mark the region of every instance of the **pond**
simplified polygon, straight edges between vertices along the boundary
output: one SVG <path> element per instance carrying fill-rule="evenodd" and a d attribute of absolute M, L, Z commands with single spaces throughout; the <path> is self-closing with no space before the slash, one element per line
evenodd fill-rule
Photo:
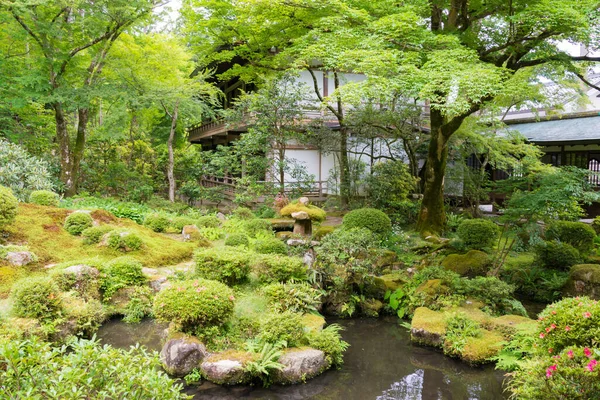
<path fill-rule="evenodd" d="M 473 368 L 459 361 L 446 357 L 437 350 L 411 345 L 408 329 L 398 325 L 398 319 L 390 318 L 373 319 L 329 320 L 344 325 L 343 338 L 352 345 L 345 354 L 345 364 L 341 370 L 331 370 L 303 385 L 289 386 L 276 386 L 266 389 L 251 387 L 238 387 L 226 388 L 208 383 L 186 389 L 186 393 L 194 395 L 196 399 L 209 400 L 258 399 L 273 400 L 430 400 L 498 400 L 508 398 L 502 389 L 503 373 L 490 367 Z M 139 324 L 129 325 L 114 319 L 103 326 L 98 335 L 102 342 L 126 349 L 137 342 L 159 352 L 161 347 L 161 336 L 164 326 L 147 319 Z"/>

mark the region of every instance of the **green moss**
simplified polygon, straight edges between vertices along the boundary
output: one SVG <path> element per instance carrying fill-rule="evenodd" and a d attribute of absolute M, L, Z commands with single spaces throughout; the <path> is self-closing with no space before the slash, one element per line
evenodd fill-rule
<path fill-rule="evenodd" d="M 446 333 L 446 317 L 443 312 L 434 311 L 424 307 L 420 307 L 415 310 L 413 318 L 411 322 L 411 330 L 421 330 L 432 334 L 443 335 Z"/>
<path fill-rule="evenodd" d="M 302 316 L 302 323 L 307 331 L 317 332 L 323 329 L 326 322 L 324 317 L 322 315 L 309 313 Z"/>
<path fill-rule="evenodd" d="M 570 272 L 570 279 L 574 280 L 578 280 L 590 283 L 596 284 L 600 284 L 600 265 L 596 264 L 579 264 L 571 267 Z"/>
<path fill-rule="evenodd" d="M 313 234 L 313 236 L 315 240 L 320 241 L 322 238 L 331 233 L 335 230 L 335 226 L 331 226 L 327 225 L 329 226 L 321 226 L 316 229 Z"/>
<path fill-rule="evenodd" d="M 292 213 L 301 212 L 306 212 L 309 216 L 312 221 L 316 221 L 320 222 L 325 220 L 326 216 L 326 212 L 324 210 L 312 205 L 306 206 L 300 203 L 291 203 L 286 206 L 280 211 L 280 215 L 286 217 L 291 217 Z"/>
<path fill-rule="evenodd" d="M 470 337 L 466 339 L 466 342 L 463 348 L 460 356 L 462 360 L 474 365 L 486 363 L 490 357 L 497 355 L 500 350 L 501 350 L 504 339 L 502 335 L 498 333 L 486 330 L 481 330 L 481 336 L 477 337 Z"/>
<path fill-rule="evenodd" d="M 461 254 L 449 254 L 442 262 L 442 266 L 446 269 L 457 273 L 462 276 L 478 276 L 485 275 L 491 263 L 489 256 L 484 252 L 476 250 L 470 250 L 468 253 L 460 255 Z"/>
<path fill-rule="evenodd" d="M 267 219 L 271 224 L 272 228 L 278 230 L 287 229 L 292 230 L 294 225 L 294 220 L 292 219 Z"/>
<path fill-rule="evenodd" d="M 407 282 L 407 278 L 405 274 L 399 273 L 392 273 L 373 278 L 376 286 L 385 293 L 386 290 L 394 291 L 402 286 Z"/>
<path fill-rule="evenodd" d="M 439 295 L 448 294 L 450 293 L 450 288 L 443 284 L 443 279 L 432 279 L 427 281 L 422 284 L 416 289 L 416 293 L 421 293 L 427 295 L 425 296 L 434 297 Z"/>

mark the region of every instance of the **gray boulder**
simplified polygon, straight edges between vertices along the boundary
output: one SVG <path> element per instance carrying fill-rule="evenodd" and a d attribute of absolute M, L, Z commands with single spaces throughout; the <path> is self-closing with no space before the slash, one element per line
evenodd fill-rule
<path fill-rule="evenodd" d="M 164 369 L 169 375 L 177 377 L 184 377 L 202 364 L 202 362 L 208 353 L 204 345 L 196 338 L 190 336 L 180 335 L 182 336 L 172 338 L 166 342 L 161 351 L 160 358 Z"/>
<path fill-rule="evenodd" d="M 10 265 L 17 266 L 24 266 L 29 264 L 35 261 L 35 256 L 32 252 L 26 251 L 18 251 L 14 252 L 8 252 L 6 255 L 6 259 Z"/>
<path fill-rule="evenodd" d="M 201 368 L 203 375 L 207 380 L 216 384 L 225 385 L 232 385 L 244 383 L 248 382 L 247 375 L 244 370 L 241 360 L 231 359 L 212 360 L 203 361 Z"/>
<path fill-rule="evenodd" d="M 274 373 L 274 382 L 280 384 L 293 384 L 303 382 L 316 376 L 328 369 L 330 365 L 325 356 L 324 352 L 316 349 L 309 348 L 307 349 L 292 349 L 283 354 L 279 359 L 278 362 L 283 365 L 283 369 Z"/>

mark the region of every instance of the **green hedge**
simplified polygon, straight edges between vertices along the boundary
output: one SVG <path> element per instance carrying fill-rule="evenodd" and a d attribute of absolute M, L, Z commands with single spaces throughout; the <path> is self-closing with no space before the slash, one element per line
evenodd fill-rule
<path fill-rule="evenodd" d="M 348 229 L 355 228 L 364 228 L 368 229 L 374 233 L 385 236 L 391 233 L 392 227 L 390 218 L 383 212 L 379 210 L 371 208 L 363 208 L 361 209 L 353 210 L 344 216 L 343 221 L 343 226 Z"/>
<path fill-rule="evenodd" d="M 55 207 L 59 205 L 59 195 L 51 191 L 45 190 L 35 190 L 37 191 L 32 191 L 29 197 L 29 203 L 36 204 L 46 206 L 53 206 Z"/>
<path fill-rule="evenodd" d="M 195 264 L 195 271 L 197 275 L 202 278 L 220 281 L 229 285 L 233 285 L 245 282 L 248 276 L 253 255 L 252 253 L 236 248 L 210 248 L 197 251 L 194 256 Z"/>
<path fill-rule="evenodd" d="M 480 250 L 486 248 L 492 248 L 498 238 L 500 231 L 497 225 L 492 221 L 484 219 L 469 219 L 461 222 L 457 230 L 457 235 L 464 243 L 467 248 Z"/>
<path fill-rule="evenodd" d="M 596 234 L 593 228 L 587 224 L 581 222 L 561 221 L 556 221 L 549 224 L 546 229 L 545 234 L 547 240 L 557 240 L 564 243 L 570 244 L 581 252 L 587 253 L 592 250 Z"/>

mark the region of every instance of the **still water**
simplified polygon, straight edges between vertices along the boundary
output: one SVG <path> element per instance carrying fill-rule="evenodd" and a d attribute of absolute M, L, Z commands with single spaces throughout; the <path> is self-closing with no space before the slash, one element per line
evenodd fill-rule
<path fill-rule="evenodd" d="M 498 400 L 507 398 L 502 389 L 503 374 L 492 367 L 472 368 L 463 363 L 446 357 L 436 350 L 412 345 L 408 330 L 398 325 L 396 318 L 373 319 L 329 320 L 344 325 L 343 338 L 352 345 L 345 354 L 345 364 L 341 370 L 331 370 L 303 385 L 289 386 L 276 386 L 266 389 L 250 387 L 225 388 L 208 383 L 185 389 L 186 393 L 193 395 L 195 399 L 210 400 L 262 399 L 267 400 L 458 400 Z M 137 342 L 151 349 L 161 351 L 161 334 L 165 327 L 150 320 L 138 324 L 130 325 L 114 320 L 102 326 L 98 335 L 102 342 L 126 349 Z"/>

